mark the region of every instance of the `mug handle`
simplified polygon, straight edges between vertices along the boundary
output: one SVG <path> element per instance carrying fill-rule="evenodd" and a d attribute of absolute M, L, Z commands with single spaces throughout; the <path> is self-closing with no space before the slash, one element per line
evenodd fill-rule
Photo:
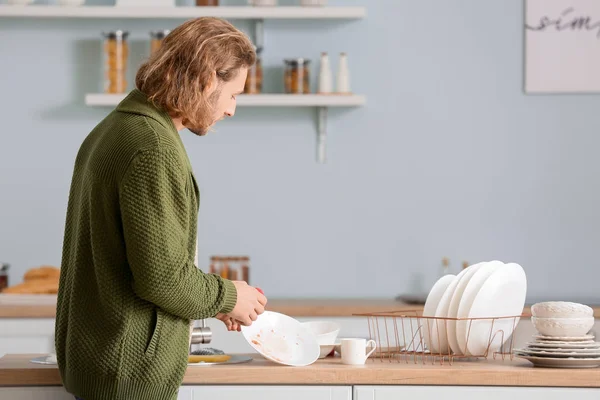
<path fill-rule="evenodd" d="M 366 344 L 368 348 L 370 343 L 371 345 L 372 343 L 372 350 L 370 352 L 366 354 L 366 358 L 370 358 L 368 357 L 376 350 L 377 346 L 375 341 L 374 340 L 368 340 Z"/>

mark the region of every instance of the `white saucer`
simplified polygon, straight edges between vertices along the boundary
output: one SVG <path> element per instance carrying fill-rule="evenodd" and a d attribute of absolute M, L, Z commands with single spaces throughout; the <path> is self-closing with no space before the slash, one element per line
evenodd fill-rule
<path fill-rule="evenodd" d="M 552 336 L 534 335 L 533 337 L 536 339 L 544 340 L 549 341 L 562 341 L 571 342 L 588 341 L 595 338 L 594 335 L 586 335 L 578 337 L 556 337 Z"/>
<path fill-rule="evenodd" d="M 527 359 L 537 367 L 564 368 L 594 368 L 600 366 L 600 358 L 559 358 L 541 357 L 531 356 L 523 354 L 515 353 L 516 357 Z"/>
<path fill-rule="evenodd" d="M 531 347 L 550 348 L 562 348 L 585 349 L 596 349 L 596 348 L 600 349 L 600 343 L 596 342 L 561 342 L 557 341 L 553 342 L 541 342 L 530 342 L 526 344 Z"/>
<path fill-rule="evenodd" d="M 563 352 L 553 351 L 548 349 L 546 350 L 522 349 L 517 349 L 514 353 L 536 356 L 540 357 L 563 358 L 600 358 L 600 353 L 596 349 L 594 353 L 586 352 L 577 352 L 573 351 Z"/>

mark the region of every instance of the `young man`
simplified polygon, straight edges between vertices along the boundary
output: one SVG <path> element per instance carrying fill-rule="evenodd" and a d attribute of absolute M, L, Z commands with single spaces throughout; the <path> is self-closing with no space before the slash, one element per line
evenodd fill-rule
<path fill-rule="evenodd" d="M 174 400 L 188 363 L 190 320 L 218 317 L 232 330 L 240 330 L 240 325 L 250 325 L 264 310 L 266 299 L 258 290 L 240 281 L 231 281 L 200 271 L 194 263 L 199 196 L 198 189 L 187 154 L 178 132 L 186 128 L 200 136 L 205 135 L 216 121 L 234 115 L 237 95 L 242 93 L 248 69 L 255 61 L 253 46 L 246 36 L 226 21 L 213 18 L 202 18 L 186 22 L 167 36 L 161 48 L 138 70 L 135 89 L 85 139 L 76 158 L 67 211 L 56 321 L 56 350 L 62 381 L 67 391 L 84 400 Z"/>

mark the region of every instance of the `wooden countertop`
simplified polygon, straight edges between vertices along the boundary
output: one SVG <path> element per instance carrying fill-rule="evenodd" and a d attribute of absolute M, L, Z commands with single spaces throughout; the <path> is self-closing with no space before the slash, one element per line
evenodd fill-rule
<path fill-rule="evenodd" d="M 339 358 L 327 358 L 307 367 L 288 367 L 269 362 L 258 355 L 253 355 L 254 360 L 248 363 L 218 366 L 189 366 L 184 378 L 183 385 L 228 384 L 246 384 L 265 385 L 270 384 L 353 385 L 452 385 L 578 387 L 600 387 L 600 368 L 586 369 L 569 369 L 535 368 L 528 361 L 517 359 L 482 360 L 468 362 L 454 361 L 451 366 L 447 361 L 441 366 L 439 361 L 433 363 L 430 358 L 426 364 L 402 361 L 394 362 L 371 359 L 363 366 L 352 366 L 342 365 Z M 28 361 L 39 355 L 6 355 L 0 359 L 0 386 L 61 386 L 61 381 L 56 365 L 45 365 L 33 364 Z"/>
<path fill-rule="evenodd" d="M 357 298 L 339 299 L 269 299 L 267 310 L 278 312 L 295 317 L 348 317 L 353 315 L 372 312 L 407 311 L 422 311 L 423 305 L 408 304 L 394 299 L 361 299 Z M 0 318 L 55 318 L 55 304 L 42 304 L 38 305 L 32 303 L 25 305 L 4 304 L 0 303 Z M 600 306 L 592 306 L 596 318 L 600 318 Z M 524 308 L 524 314 L 530 315 L 529 307 Z"/>
<path fill-rule="evenodd" d="M 392 299 L 269 299 L 267 306 L 268 310 L 277 312 L 296 317 L 301 317 L 306 316 L 310 317 L 319 316 L 335 317 L 352 316 L 351 314 L 372 312 L 422 310 L 423 305 L 411 305 Z M 54 318 L 56 314 L 55 311 L 56 304 L 29 304 L 25 305 L 3 304 L 0 303 L 0 318 Z"/>

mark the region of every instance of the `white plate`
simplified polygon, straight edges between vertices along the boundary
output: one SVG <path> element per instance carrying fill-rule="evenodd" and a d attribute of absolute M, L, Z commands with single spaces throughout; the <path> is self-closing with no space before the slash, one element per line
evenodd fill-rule
<path fill-rule="evenodd" d="M 532 336 L 536 339 L 548 341 L 562 341 L 571 342 L 590 341 L 590 340 L 595 338 L 594 335 L 588 335 L 590 334 L 579 337 L 556 337 L 550 336 L 536 335 Z"/>
<path fill-rule="evenodd" d="M 230 359 L 224 362 L 207 362 L 189 363 L 188 361 L 188 366 L 200 366 L 221 365 L 226 365 L 244 363 L 252 361 L 252 358 L 247 356 L 237 355 L 233 354 L 235 355 L 231 355 Z"/>
<path fill-rule="evenodd" d="M 423 329 L 428 330 L 431 334 L 431 344 L 429 347 L 430 353 L 444 354 L 448 354 L 450 351 L 447 338 L 447 321 L 442 319 L 425 319 L 423 322 Z M 457 285 L 458 281 L 458 277 L 454 277 L 446 289 L 436 308 L 435 317 L 446 318 L 452 296 Z"/>
<path fill-rule="evenodd" d="M 476 318 L 520 316 L 523 311 L 527 290 L 527 282 L 526 275 L 522 267 L 515 263 L 508 263 L 497 268 L 485 281 L 475 298 L 468 314 L 468 318 Z M 491 354 L 496 351 L 510 338 L 520 319 L 521 318 L 505 318 L 493 320 L 474 320 L 471 324 L 467 350 L 472 355 L 481 355 L 486 353 Z"/>
<path fill-rule="evenodd" d="M 484 265 L 487 263 L 482 262 L 470 266 L 462 270 L 457 277 L 458 277 L 458 282 L 449 305 L 448 316 L 450 318 L 457 318 L 459 306 L 465 289 L 472 276 Z M 463 354 L 457 339 L 456 329 L 457 320 L 449 320 L 447 332 L 449 344 L 454 354 Z"/>
<path fill-rule="evenodd" d="M 590 354 L 598 354 L 600 357 L 600 348 L 582 348 L 584 349 L 578 348 L 552 348 L 532 346 L 526 346 L 526 350 L 543 352 L 550 353 L 567 353 Z"/>
<path fill-rule="evenodd" d="M 474 300 L 481 287 L 489 276 L 504 263 L 495 260 L 490 262 L 484 263 L 473 275 L 467 284 L 463 292 L 457 313 L 457 318 L 467 318 Z M 470 326 L 470 321 L 462 321 L 458 320 L 456 324 L 456 338 L 460 354 L 467 354 L 467 338 L 471 336 L 469 330 Z"/>
<path fill-rule="evenodd" d="M 57 365 L 56 355 L 50 355 L 48 356 L 43 356 L 34 358 L 30 360 L 31 363 L 47 365 Z"/>
<path fill-rule="evenodd" d="M 538 367 L 567 368 L 592 368 L 600 366 L 600 358 L 560 358 L 540 357 L 532 356 L 521 354 L 515 354 L 516 358 L 517 357 L 523 358 L 528 360 Z"/>
<path fill-rule="evenodd" d="M 434 317 L 439 303 L 446 290 L 456 277 L 455 275 L 449 274 L 440 278 L 433 286 L 428 295 L 424 306 L 422 315 L 425 317 Z M 430 338 L 430 330 L 432 335 L 436 334 L 433 326 L 436 320 L 428 318 L 425 318 L 421 320 L 423 334 L 425 343 L 428 348 L 432 348 L 433 344 Z"/>
<path fill-rule="evenodd" d="M 542 342 L 536 341 L 538 342 L 530 342 L 526 344 L 531 347 L 552 348 L 563 348 L 584 349 L 589 348 L 591 349 L 596 348 L 600 348 L 600 343 L 596 342 L 557 342 L 559 341 L 553 342 Z"/>
<path fill-rule="evenodd" d="M 242 332 L 245 338 L 254 349 L 266 358 L 276 363 L 293 366 L 306 366 L 312 364 L 318 359 L 320 352 L 320 347 L 314 334 L 305 326 L 295 319 L 286 315 L 270 311 L 264 311 L 250 327 L 242 326 Z"/>
<path fill-rule="evenodd" d="M 600 352 L 596 351 L 595 353 L 585 353 L 569 351 L 570 352 L 563 352 L 551 351 L 548 349 L 542 351 L 531 349 L 519 349 L 515 350 L 515 354 L 516 353 L 541 357 L 567 358 L 571 357 L 574 358 L 600 358 Z"/>

